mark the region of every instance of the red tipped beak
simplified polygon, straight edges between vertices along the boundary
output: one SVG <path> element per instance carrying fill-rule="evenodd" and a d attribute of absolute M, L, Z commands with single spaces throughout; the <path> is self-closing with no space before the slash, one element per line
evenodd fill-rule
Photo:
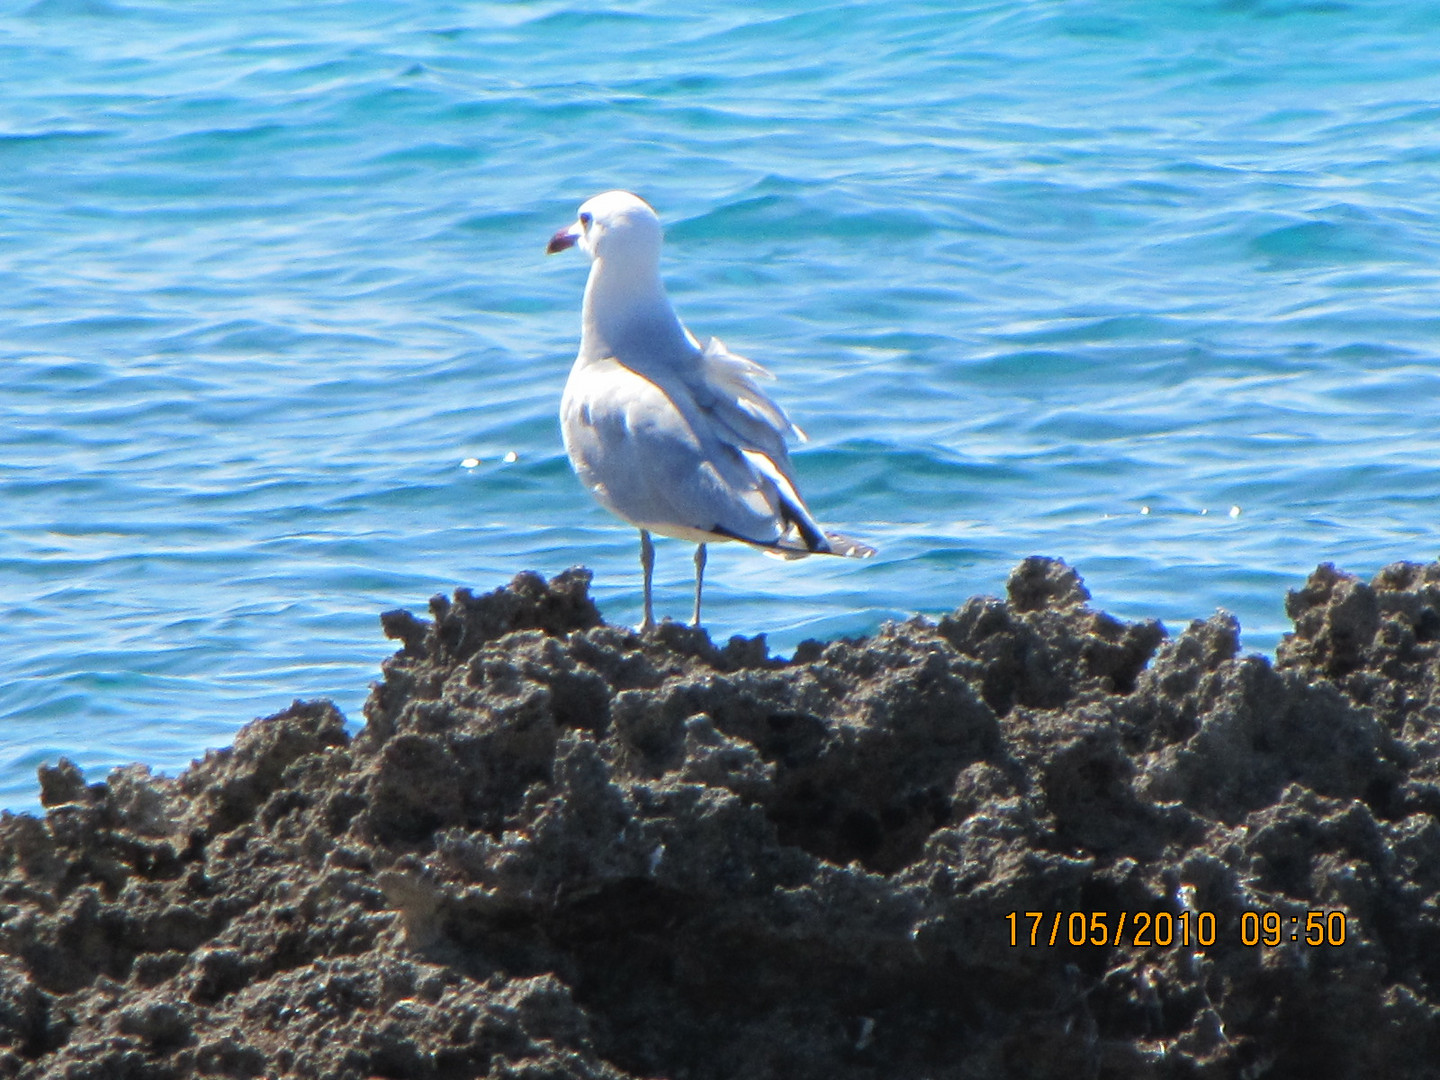
<path fill-rule="evenodd" d="M 562 229 L 553 235 L 548 244 L 546 250 L 546 254 L 553 254 L 572 247 L 577 243 L 578 236 L 569 229 Z"/>

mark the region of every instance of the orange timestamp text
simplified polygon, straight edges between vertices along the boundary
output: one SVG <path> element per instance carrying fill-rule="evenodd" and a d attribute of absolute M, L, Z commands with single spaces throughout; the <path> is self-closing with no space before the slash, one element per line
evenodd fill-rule
<path fill-rule="evenodd" d="M 1004 917 L 1009 927 L 1009 943 L 1012 947 L 1072 945 L 1152 947 L 1209 947 L 1216 943 L 1220 923 L 1213 912 L 1188 910 L 1178 912 L 1034 911 L 1007 913 Z M 1274 947 L 1287 943 L 1303 943 L 1314 946 L 1344 946 L 1347 925 L 1344 911 L 1312 911 L 1289 913 L 1269 910 L 1242 912 L 1239 924 L 1239 940 L 1242 945 Z"/>

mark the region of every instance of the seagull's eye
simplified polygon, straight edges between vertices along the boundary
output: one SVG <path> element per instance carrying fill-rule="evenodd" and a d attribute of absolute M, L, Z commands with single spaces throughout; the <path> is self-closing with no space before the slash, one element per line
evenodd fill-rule
<path fill-rule="evenodd" d="M 591 225 L 593 221 L 593 216 L 588 212 L 581 212 L 579 215 L 579 220 L 583 228 L 588 229 Z"/>

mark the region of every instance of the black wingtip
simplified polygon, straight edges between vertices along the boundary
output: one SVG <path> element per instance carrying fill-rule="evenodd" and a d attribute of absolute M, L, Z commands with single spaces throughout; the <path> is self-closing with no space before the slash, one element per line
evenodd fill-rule
<path fill-rule="evenodd" d="M 782 520 L 786 525 L 795 528 L 808 551 L 815 553 L 828 554 L 832 553 L 830 544 L 826 535 L 817 529 L 807 520 L 806 516 L 800 513 L 786 501 L 782 500 L 779 507 Z"/>

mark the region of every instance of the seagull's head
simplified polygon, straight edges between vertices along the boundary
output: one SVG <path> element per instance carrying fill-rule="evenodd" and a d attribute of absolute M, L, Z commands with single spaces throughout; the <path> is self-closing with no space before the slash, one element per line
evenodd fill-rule
<path fill-rule="evenodd" d="M 553 253 L 577 246 L 594 261 L 657 263 L 663 232 L 658 215 L 644 200 L 628 192 L 616 190 L 594 196 L 581 205 L 576 222 L 552 236 L 546 252 Z"/>

